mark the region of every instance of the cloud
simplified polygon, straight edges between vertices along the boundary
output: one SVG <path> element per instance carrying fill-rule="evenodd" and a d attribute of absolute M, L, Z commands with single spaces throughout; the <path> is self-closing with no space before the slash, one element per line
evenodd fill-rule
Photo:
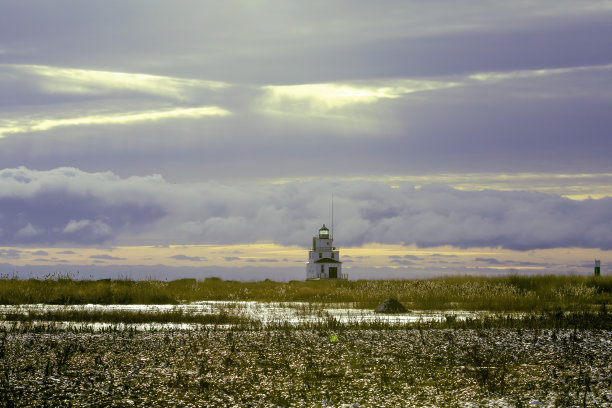
<path fill-rule="evenodd" d="M 322 6 L 314 2 L 262 2 L 253 7 L 234 2 L 165 4 L 137 0 L 122 5 L 121 14 L 109 3 L 90 4 L 10 3 L 0 13 L 0 162 L 5 169 L 0 169 L 0 245 L 165 245 L 179 243 L 251 243 L 265 241 L 306 246 L 316 227 L 329 220 L 329 193 L 336 193 L 338 244 L 360 246 L 374 242 L 461 247 L 481 246 L 523 249 L 557 247 L 610 248 L 612 90 L 609 85 L 612 68 L 612 6 L 609 1 L 471 2 L 461 7 L 442 7 L 433 3 L 394 0 L 386 8 L 364 0 L 342 0 Z M 292 180 L 274 186 L 266 181 L 281 177 Z M 442 174 L 462 174 L 453 181 L 436 175 Z"/>
<path fill-rule="evenodd" d="M 391 264 L 395 264 L 405 266 L 414 265 L 416 264 L 412 261 L 404 259 L 391 259 L 390 262 Z"/>
<path fill-rule="evenodd" d="M 476 81 L 492 83 L 507 80 L 521 79 L 539 77 L 562 75 L 584 72 L 604 72 L 612 70 L 612 64 L 602 64 L 604 65 L 584 66 L 545 69 L 527 70 L 520 70 L 500 72 L 482 72 L 468 75 L 466 79 Z"/>
<path fill-rule="evenodd" d="M 390 255 L 387 257 L 391 260 L 395 260 L 396 261 L 401 259 L 414 260 L 421 260 L 423 259 L 417 256 L 411 255 L 398 256 L 400 255 Z"/>
<path fill-rule="evenodd" d="M 183 254 L 179 254 L 177 255 L 171 256 L 170 258 L 177 260 L 183 260 L 195 262 L 199 262 L 206 261 L 206 259 L 205 257 L 201 257 L 189 256 Z"/>
<path fill-rule="evenodd" d="M 481 262 L 496 265 L 500 265 L 504 263 L 494 258 L 475 258 L 474 260 L 477 262 Z"/>
<path fill-rule="evenodd" d="M 493 265 L 512 267 L 531 268 L 537 269 L 546 268 L 553 265 L 549 263 L 536 262 L 526 261 L 519 261 L 507 260 L 501 261 L 495 258 L 483 258 L 479 257 L 474 259 L 474 261 L 487 264 L 488 266 Z"/>
<path fill-rule="evenodd" d="M 612 195 L 612 173 L 585 174 L 543 173 L 458 173 L 455 174 L 415 175 L 391 176 L 383 177 L 375 176 L 369 177 L 368 180 L 392 183 L 407 183 L 415 185 L 420 185 L 442 183 L 459 190 L 480 190 L 487 189 L 509 191 L 532 191 L 543 192 L 579 200 L 590 198 L 600 198 Z"/>
<path fill-rule="evenodd" d="M 368 259 L 371 257 L 369 256 L 357 256 L 343 255 L 343 258 L 348 258 L 362 260 Z"/>
<path fill-rule="evenodd" d="M 356 180 L 312 180 L 270 184 L 170 183 L 158 176 L 121 178 L 111 173 L 88 173 L 72 168 L 38 171 L 21 168 L 0 170 L 0 215 L 5 219 L 0 243 L 5 245 L 74 243 L 79 244 L 97 243 L 157 245 L 182 243 L 189 244 L 236 244 L 268 241 L 286 245 L 308 246 L 310 238 L 321 224 L 330 222 L 328 210 L 332 191 L 336 211 L 334 235 L 339 246 L 358 246 L 372 243 L 415 244 L 421 247 L 448 245 L 460 248 L 479 247 L 497 247 L 519 250 L 565 247 L 612 249 L 612 197 L 578 201 L 551 194 L 523 191 L 501 191 L 491 190 L 461 191 L 438 183 L 416 187 L 408 183 L 390 183 Z M 420 260 L 415 255 L 405 255 L 402 260 Z M 238 256 L 226 256 L 227 261 L 240 260 Z"/>
<path fill-rule="evenodd" d="M 273 258 L 264 258 L 242 257 L 225 257 L 224 260 L 228 262 L 243 261 L 243 262 L 254 263 L 260 262 L 261 263 L 272 263 L 281 262 L 277 259 Z M 303 261 L 302 261 L 298 261 L 296 262 L 303 263 Z M 289 261 L 285 259 L 284 259 L 284 261 Z"/>
<path fill-rule="evenodd" d="M 78 221 L 70 220 L 67 225 L 63 228 L 62 233 L 67 234 L 73 234 L 82 232 L 86 229 L 92 236 L 98 236 L 107 237 L 112 235 L 112 231 L 109 225 L 108 225 L 99 219 L 94 221 L 85 219 L 82 219 Z"/>
<path fill-rule="evenodd" d="M 276 177 L 370 176 L 375 177 L 446 173 L 504 173 L 537 171 L 541 173 L 611 173 L 606 155 L 612 146 L 607 131 L 611 126 L 612 93 L 605 85 L 612 68 L 598 67 L 548 70 L 549 74 L 537 74 L 533 71 L 478 71 L 487 77 L 481 80 L 469 79 L 477 72 L 434 79 L 388 79 L 333 82 L 324 84 L 272 85 L 288 92 L 275 96 L 271 90 L 233 88 L 212 98 L 203 97 L 178 106 L 155 100 L 142 101 L 122 97 L 65 103 L 52 100 L 42 111 L 39 105 L 3 110 L 0 114 L 0 132 L 5 134 L 0 151 L 0 162 L 7 166 L 25 165 L 34 168 L 54 168 L 68 163 L 87 171 L 111 170 L 122 175 L 160 173 L 175 181 L 197 181 L 203 175 L 223 182 L 233 179 L 265 179 Z M 402 80 L 420 82 L 455 83 L 461 85 L 401 94 Z M 379 88 L 385 90 L 387 97 L 376 97 Z M 294 86 L 304 90 L 293 95 Z M 343 95 L 342 87 L 352 90 Z"/>
<path fill-rule="evenodd" d="M 0 89 L 9 96 L 7 100 L 15 100 L 12 108 L 4 107 L 5 114 L 0 115 L 0 138 L 15 134 L 48 133 L 56 129 L 85 128 L 104 128 L 108 138 L 108 126 L 123 126 L 130 127 L 168 121 L 191 121 L 206 118 L 227 116 L 231 114 L 229 110 L 210 103 L 217 93 L 230 86 L 224 82 L 116 71 L 107 71 L 37 65 L 9 64 L 0 64 Z"/>
<path fill-rule="evenodd" d="M 2 64 L 0 69 L 15 76 L 23 76 L 30 84 L 34 83 L 41 91 L 53 94 L 63 93 L 72 94 L 93 94 L 97 95 L 112 94 L 121 91 L 136 92 L 161 96 L 180 100 L 185 99 L 193 93 L 195 89 L 216 90 L 227 88 L 228 84 L 217 81 L 209 81 L 136 73 L 105 71 L 38 65 Z"/>
<path fill-rule="evenodd" d="M 97 255 L 90 255 L 89 258 L 99 260 L 126 260 L 126 258 L 118 257 L 111 256 L 106 254 L 99 254 Z"/>
<path fill-rule="evenodd" d="M 353 105 L 373 103 L 385 99 L 395 99 L 411 93 L 450 88 L 459 85 L 458 83 L 432 80 L 412 80 L 404 79 L 373 82 L 304 84 L 297 85 L 269 86 L 262 87 L 264 94 L 257 103 L 265 112 L 289 112 L 293 114 L 312 115 L 319 115 L 325 112 L 342 109 Z"/>
<path fill-rule="evenodd" d="M 27 117 L 16 120 L 10 121 L 3 127 L 0 121 L 0 138 L 9 134 L 45 131 L 59 127 L 103 125 L 123 125 L 141 122 L 146 122 L 180 118 L 187 118 L 192 119 L 210 116 L 225 116 L 231 114 L 227 110 L 214 106 L 206 106 L 202 107 L 179 107 L 167 109 L 121 113 L 97 114 L 92 115 L 68 118 L 46 118 L 40 119 Z"/>
<path fill-rule="evenodd" d="M 19 259 L 21 256 L 22 251 L 13 249 L 4 249 L 0 248 L 0 258 L 5 259 Z"/>
<path fill-rule="evenodd" d="M 404 255 L 404 259 L 417 260 L 422 260 L 422 258 L 418 257 L 419 256 L 409 255 Z"/>
<path fill-rule="evenodd" d="M 517 262 L 507 261 L 517 266 L 526 267 L 545 267 L 550 266 L 553 264 L 547 263 L 537 262 L 523 261 Z"/>
<path fill-rule="evenodd" d="M 26 223 L 28 224 L 21 228 L 15 233 L 15 237 L 19 239 L 24 239 L 26 240 L 33 239 L 35 240 L 36 238 L 44 233 L 44 230 L 34 226 L 30 223 Z"/>
<path fill-rule="evenodd" d="M 159 178 L 151 177 L 136 179 L 119 179 L 111 173 L 86 173 L 74 168 L 64 168 L 47 171 L 37 171 L 21 168 L 0 170 L 0 216 L 3 220 L 4 233 L 0 237 L 0 244 L 57 244 L 63 242 L 81 245 L 103 243 L 126 231 L 137 231 L 163 217 L 164 211 L 160 204 L 151 199 L 151 194 L 158 195 L 152 191 L 159 182 Z"/>
<path fill-rule="evenodd" d="M 581 65 L 556 63 L 534 67 L 503 65 L 498 67 L 476 66 L 462 71 L 430 75 L 401 72 L 378 75 L 328 78 L 326 82 L 306 82 L 293 79 L 277 85 L 275 79 L 265 83 L 245 84 L 223 82 L 216 86 L 198 78 L 128 73 L 123 70 L 109 71 L 8 64 L 0 67 L 0 92 L 7 97 L 0 101 L 0 137 L 4 135 L 0 156 L 2 165 L 50 169 L 69 164 L 87 171 L 111 170 L 122 175 L 160 173 L 174 181 L 196 181 L 202 175 L 213 175 L 216 180 L 279 177 L 372 175 L 376 176 L 460 172 L 464 173 L 501 172 L 610 172 L 606 154 L 612 143 L 607 131 L 612 125 L 609 112 L 612 107 L 612 92 L 606 85 L 612 69 L 609 61 L 581 61 Z M 45 88 L 54 84 L 61 90 L 54 92 Z M 82 91 L 70 91 L 70 86 Z"/>

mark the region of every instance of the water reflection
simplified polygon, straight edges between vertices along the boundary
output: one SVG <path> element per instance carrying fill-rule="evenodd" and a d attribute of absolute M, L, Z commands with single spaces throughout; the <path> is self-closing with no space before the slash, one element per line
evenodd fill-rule
<path fill-rule="evenodd" d="M 437 322 L 451 319 L 458 321 L 481 318 L 492 313 L 487 311 L 429 310 L 418 310 L 400 314 L 385 314 L 375 313 L 374 310 L 354 308 L 351 304 L 316 304 L 304 302 L 214 301 L 201 301 L 187 304 L 173 305 L 104 305 L 98 304 L 76 305 L 54 305 L 40 304 L 18 305 L 0 305 L 3 326 L 16 324 L 5 320 L 7 314 L 47 313 L 69 311 L 100 312 L 165 313 L 182 313 L 191 315 L 222 314 L 237 316 L 260 322 L 264 325 L 275 324 L 286 324 L 293 325 L 324 322 L 332 318 L 341 323 L 365 323 L 380 322 L 393 325 L 398 324 L 424 322 Z M 136 323 L 132 324 L 92 322 L 59 322 L 59 326 L 100 330 L 112 329 L 123 330 L 128 328 L 137 330 L 194 329 L 205 327 L 207 325 L 194 323 Z M 37 326 L 49 322 L 36 321 Z"/>

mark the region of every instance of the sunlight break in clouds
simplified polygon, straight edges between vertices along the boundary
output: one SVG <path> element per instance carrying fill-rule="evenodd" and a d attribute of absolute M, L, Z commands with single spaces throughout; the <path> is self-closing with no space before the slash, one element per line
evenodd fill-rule
<path fill-rule="evenodd" d="M 341 178 L 343 182 L 358 181 L 367 181 L 387 184 L 393 188 L 397 188 L 406 183 L 413 184 L 416 189 L 428 184 L 443 184 L 457 190 L 470 191 L 494 190 L 503 191 L 535 191 L 556 195 L 574 200 L 598 199 L 606 197 L 612 197 L 612 173 L 580 174 L 517 173 L 441 173 L 439 174 L 415 175 L 393 175 L 346 177 Z M 325 179 L 324 177 L 302 177 L 298 178 L 280 178 L 265 180 L 269 184 L 279 184 L 311 181 Z"/>
<path fill-rule="evenodd" d="M 321 83 L 262 87 L 264 94 L 258 102 L 264 112 L 269 113 L 289 112 L 307 115 L 317 115 L 329 111 L 337 110 L 359 104 L 370 104 L 386 99 L 397 99 L 413 93 L 444 90 L 451 88 L 472 86 L 476 83 L 485 83 L 492 84 L 502 81 L 516 80 L 561 75 L 568 75 L 581 72 L 597 72 L 612 70 L 612 64 L 532 70 L 522 70 L 491 72 L 481 72 L 463 76 L 446 76 L 436 80 L 420 80 L 405 78 L 390 79 L 382 81 L 345 83 Z"/>
<path fill-rule="evenodd" d="M 205 106 L 203 107 L 183 107 L 166 110 L 156 110 L 126 113 L 120 114 L 96 115 L 85 116 L 73 118 L 52 119 L 26 119 L 10 121 L 6 121 L 4 126 L 0 128 L 0 139 L 8 134 L 23 133 L 37 131 L 44 131 L 59 127 L 98 125 L 114 125 L 119 124 L 123 125 L 137 122 L 154 121 L 168 119 L 185 118 L 194 119 L 207 116 L 226 116 L 232 114 L 227 110 L 214 106 Z"/>
<path fill-rule="evenodd" d="M 108 91 L 127 90 L 180 99 L 184 99 L 186 94 L 194 88 L 215 90 L 227 87 L 228 84 L 221 82 L 134 73 L 92 70 L 36 65 L 0 65 L 0 70 L 5 69 L 13 72 L 18 75 L 27 76 L 30 81 L 34 81 L 43 91 L 51 93 L 86 94 L 95 94 L 110 93 Z"/>
<path fill-rule="evenodd" d="M 537 77 L 568 74 L 579 72 L 604 71 L 608 71 L 612 70 L 612 64 L 605 64 L 607 65 L 585 66 L 562 68 L 543 69 L 535 70 L 521 70 L 505 72 L 483 72 L 470 75 L 466 78 L 472 80 L 491 83 L 504 80 Z"/>
<path fill-rule="evenodd" d="M 402 79 L 369 84 L 329 83 L 276 86 L 266 86 L 262 88 L 265 93 L 261 100 L 264 111 L 278 111 L 300 109 L 306 108 L 313 112 L 337 109 L 356 104 L 365 104 L 377 102 L 382 99 L 395 99 L 410 93 L 443 89 L 459 85 L 453 82 L 425 81 Z"/>

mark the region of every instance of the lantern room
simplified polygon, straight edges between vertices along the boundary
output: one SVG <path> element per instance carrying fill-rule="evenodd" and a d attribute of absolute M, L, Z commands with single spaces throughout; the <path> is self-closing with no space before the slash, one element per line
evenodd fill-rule
<path fill-rule="evenodd" d="M 319 239 L 329 239 L 330 237 L 328 228 L 323 223 L 323 227 L 319 229 Z"/>

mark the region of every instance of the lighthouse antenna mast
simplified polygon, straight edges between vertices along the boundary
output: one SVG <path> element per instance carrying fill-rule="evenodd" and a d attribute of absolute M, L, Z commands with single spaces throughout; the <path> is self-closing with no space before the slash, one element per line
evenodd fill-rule
<path fill-rule="evenodd" d="M 334 219 L 334 213 L 333 206 L 334 208 L 333 201 L 333 192 L 332 194 L 332 211 L 331 234 L 331 238 L 333 241 L 333 237 Z"/>

